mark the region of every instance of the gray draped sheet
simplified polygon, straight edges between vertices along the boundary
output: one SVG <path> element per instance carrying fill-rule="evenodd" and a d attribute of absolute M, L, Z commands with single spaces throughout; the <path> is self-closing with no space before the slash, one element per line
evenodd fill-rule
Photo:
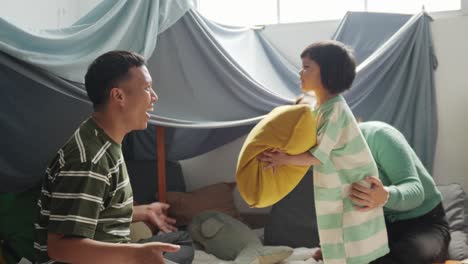
<path fill-rule="evenodd" d="M 81 99 L 79 92 L 75 94 L 72 89 L 66 89 L 75 86 L 28 64 L 19 61 L 3 53 L 0 53 L 0 102 L 0 192 L 8 192 L 21 191 L 29 188 L 41 181 L 48 163 L 61 145 L 70 137 L 76 128 L 84 118 L 91 113 L 92 108 L 90 103 Z M 57 89 L 63 90 L 59 93 Z"/>
<path fill-rule="evenodd" d="M 404 19 L 406 15 L 371 14 L 363 13 L 351 14 L 347 15 L 348 24 L 355 24 L 355 34 L 351 34 L 339 30 L 346 30 L 346 24 L 340 27 L 335 38 L 360 50 L 362 46 L 364 51 L 358 52 L 358 56 L 362 61 L 358 67 L 358 73 L 352 88 L 344 95 L 353 112 L 356 117 L 361 117 L 365 120 L 380 120 L 393 125 L 403 133 L 428 170 L 432 171 L 438 129 L 436 97 L 434 81 L 434 71 L 437 66 L 437 61 L 434 53 L 430 28 L 431 19 L 426 13 L 421 13 L 412 17 L 399 28 L 398 27 L 401 23 L 397 17 Z M 378 30 L 386 31 L 388 27 L 398 30 L 393 35 L 378 33 Z M 384 42 L 373 40 L 372 36 L 384 36 L 388 39 Z M 363 37 L 370 36 L 369 40 Z"/>
<path fill-rule="evenodd" d="M 259 32 L 246 28 L 223 27 L 203 18 L 195 11 L 191 10 L 173 26 L 159 36 L 155 53 L 149 61 L 149 66 L 153 76 L 154 88 L 160 99 L 155 106 L 155 119 L 158 124 L 174 128 L 167 129 L 170 134 L 166 138 L 168 159 L 186 159 L 207 152 L 247 133 L 253 125 L 274 107 L 284 104 L 291 104 L 296 96 L 300 94 L 298 71 L 289 62 L 285 61 Z M 126 153 L 130 159 L 151 159 L 155 157 L 155 128 L 131 133 L 126 140 Z"/>
<path fill-rule="evenodd" d="M 278 53 L 259 30 L 221 26 L 206 20 L 194 10 L 190 10 L 173 25 L 158 36 L 157 46 L 148 64 L 154 80 L 154 88 L 160 98 L 151 117 L 149 130 L 131 133 L 125 140 L 124 149 L 127 159 L 142 160 L 155 159 L 155 124 L 166 126 L 167 159 L 174 160 L 189 158 L 209 151 L 247 133 L 258 120 L 276 106 L 292 103 L 293 99 L 300 93 L 298 71 Z M 436 111 L 433 77 L 434 58 L 429 27 L 430 18 L 423 14 L 413 16 L 360 13 L 348 13 L 334 37 L 354 47 L 361 62 L 354 87 L 344 95 L 356 115 L 368 120 L 381 120 L 393 124 L 405 134 L 425 164 L 431 169 L 437 132 Z M 76 127 L 92 110 L 81 84 L 70 82 L 0 52 L 0 129 L 1 133 L 0 172 L 1 181 L 0 192 L 23 190 L 40 181 L 47 163 Z"/>

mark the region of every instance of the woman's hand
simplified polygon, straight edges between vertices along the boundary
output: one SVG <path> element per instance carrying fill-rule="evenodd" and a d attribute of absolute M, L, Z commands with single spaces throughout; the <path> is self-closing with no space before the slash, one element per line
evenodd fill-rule
<path fill-rule="evenodd" d="M 370 184 L 370 189 L 358 183 L 353 183 L 351 187 L 350 194 L 350 199 L 355 203 L 362 206 L 355 206 L 356 209 L 360 211 L 367 211 L 373 209 L 377 207 L 382 207 L 388 201 L 389 193 L 383 185 L 379 178 L 373 176 L 365 177 L 365 181 Z"/>

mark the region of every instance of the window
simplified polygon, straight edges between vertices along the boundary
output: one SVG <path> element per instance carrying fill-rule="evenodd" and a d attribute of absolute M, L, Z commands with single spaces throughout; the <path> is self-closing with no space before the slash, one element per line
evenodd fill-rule
<path fill-rule="evenodd" d="M 280 23 L 288 23 L 309 21 L 332 20 L 339 20 L 345 15 L 347 11 L 364 11 L 364 4 L 363 0 L 284 0 L 280 2 Z"/>
<path fill-rule="evenodd" d="M 421 11 L 424 5 L 426 12 L 433 12 L 453 10 L 460 10 L 462 0 L 197 0 L 198 8 L 199 12 L 207 18 L 221 24 L 243 26 L 265 24 L 288 23 L 327 20 L 337 20 L 342 18 L 347 11 L 361 11 L 415 14 Z"/>
<path fill-rule="evenodd" d="M 377 12 L 405 13 L 416 13 L 423 9 L 423 5 L 427 12 L 434 12 L 441 11 L 456 10 L 460 9 L 461 5 L 461 0 L 402 0 L 393 0 L 389 1 L 379 0 L 367 0 L 367 5 L 368 11 Z"/>
<path fill-rule="evenodd" d="M 198 9 L 202 15 L 211 20 L 222 24 L 229 25 L 244 26 L 268 24 L 273 24 L 277 23 L 277 9 L 276 0 L 198 0 Z"/>

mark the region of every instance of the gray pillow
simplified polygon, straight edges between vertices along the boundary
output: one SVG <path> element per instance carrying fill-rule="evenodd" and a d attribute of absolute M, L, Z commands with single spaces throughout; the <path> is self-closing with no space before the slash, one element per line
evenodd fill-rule
<path fill-rule="evenodd" d="M 462 260 L 468 257 L 468 241 L 467 222 L 468 218 L 466 217 L 465 206 L 468 203 L 466 194 L 463 189 L 459 184 L 450 184 L 448 185 L 437 185 L 438 189 L 441 191 L 443 198 L 443 205 L 445 209 L 447 219 L 449 223 L 451 236 L 451 241 L 449 247 L 449 259 L 458 260 Z"/>

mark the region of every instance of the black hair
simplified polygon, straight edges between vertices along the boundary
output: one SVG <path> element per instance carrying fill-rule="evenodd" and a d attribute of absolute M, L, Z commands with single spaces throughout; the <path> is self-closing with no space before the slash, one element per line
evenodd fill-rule
<path fill-rule="evenodd" d="M 87 92 L 89 98 L 93 104 L 94 109 L 97 110 L 103 105 L 107 103 L 111 89 L 117 86 L 119 81 L 129 78 L 129 70 L 133 67 L 140 67 L 146 64 L 145 59 L 140 55 L 132 52 L 117 50 L 108 52 L 100 56 L 89 65 L 85 78 L 85 85 Z"/>
<path fill-rule="evenodd" d="M 356 63 L 352 50 L 341 42 L 328 40 L 330 41 L 321 41 L 307 46 L 301 54 L 301 58 L 307 57 L 317 63 L 320 68 L 320 77 L 325 89 L 332 94 L 338 94 L 350 88 L 355 77 Z"/>

